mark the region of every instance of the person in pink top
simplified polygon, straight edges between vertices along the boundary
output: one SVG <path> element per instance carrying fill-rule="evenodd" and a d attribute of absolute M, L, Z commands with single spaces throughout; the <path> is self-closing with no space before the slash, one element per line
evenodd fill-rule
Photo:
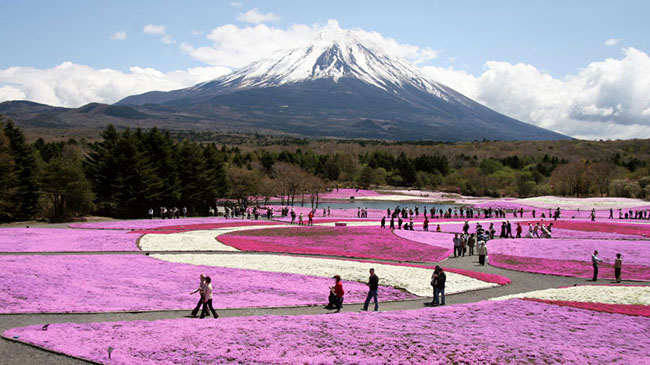
<path fill-rule="evenodd" d="M 210 311 L 215 319 L 219 317 L 212 305 L 213 295 L 213 289 L 211 283 L 211 279 L 208 275 L 205 279 L 205 291 L 203 295 L 203 305 L 202 312 L 200 317 L 201 319 L 208 315 L 209 315 L 208 310 Z"/>

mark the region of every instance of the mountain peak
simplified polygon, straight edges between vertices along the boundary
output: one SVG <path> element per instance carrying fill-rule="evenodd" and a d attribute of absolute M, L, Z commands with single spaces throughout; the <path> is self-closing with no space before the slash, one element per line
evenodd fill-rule
<path fill-rule="evenodd" d="M 447 100 L 448 95 L 444 92 L 442 86 L 427 78 L 418 68 L 399 58 L 383 52 L 375 47 L 366 46 L 364 40 L 352 30 L 343 29 L 339 27 L 337 22 L 329 22 L 312 40 L 309 44 L 295 49 L 280 51 L 269 57 L 254 62 L 230 74 L 196 86 L 193 88 L 205 88 L 215 84 L 235 90 L 254 88 L 274 87 L 311 80 L 330 79 L 337 83 L 341 77 L 354 78 L 385 91 L 395 92 L 406 86 L 414 87 L 443 99 Z"/>

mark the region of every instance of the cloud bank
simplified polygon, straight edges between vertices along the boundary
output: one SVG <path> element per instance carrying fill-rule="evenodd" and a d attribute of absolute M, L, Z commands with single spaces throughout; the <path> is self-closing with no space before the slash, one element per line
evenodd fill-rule
<path fill-rule="evenodd" d="M 230 69 L 222 67 L 199 67 L 165 73 L 151 68 L 131 67 L 128 73 L 110 69 L 95 69 L 91 67 L 70 62 L 65 62 L 52 68 L 40 69 L 29 67 L 12 67 L 0 71 L 0 101 L 13 100 L 28 100 L 51 105 L 73 107 L 81 106 L 91 102 L 113 103 L 129 95 L 155 90 L 167 91 L 185 87 L 229 73 Z"/>
<path fill-rule="evenodd" d="M 426 75 L 497 111 L 523 121 L 575 137 L 589 139 L 650 138 L 650 66 L 650 55 L 632 47 L 623 49 L 620 57 L 592 62 L 573 74 L 557 78 L 529 64 L 515 64 L 494 60 L 486 61 L 483 73 L 475 75 L 447 66 L 423 65 L 438 56 L 438 51 L 403 43 L 378 33 L 357 29 L 342 29 L 336 21 L 332 20 L 325 24 L 305 25 L 297 24 L 283 29 L 263 24 L 242 27 L 230 24 L 214 28 L 204 38 L 210 45 L 198 47 L 184 42 L 180 46 L 181 51 L 210 66 L 167 72 L 161 72 L 152 68 L 134 67 L 125 72 L 109 69 L 97 69 L 68 62 L 46 69 L 23 67 L 11 67 L 0 71 L 0 101 L 24 99 L 54 105 L 76 107 L 91 102 L 113 103 L 127 96 L 153 90 L 171 90 L 190 86 L 225 74 L 236 68 L 279 51 L 298 47 L 308 43 L 323 32 L 349 31 L 363 40 L 365 45 L 403 58 L 419 66 Z M 150 24 L 143 28 L 144 33 L 165 37 L 169 37 L 164 26 Z"/>

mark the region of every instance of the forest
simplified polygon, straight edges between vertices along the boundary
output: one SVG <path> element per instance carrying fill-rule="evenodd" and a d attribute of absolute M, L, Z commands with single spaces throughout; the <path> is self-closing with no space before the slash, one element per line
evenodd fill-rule
<path fill-rule="evenodd" d="M 464 143 L 321 140 L 253 135 L 230 138 L 227 142 L 205 140 L 194 134 L 176 134 L 155 128 L 148 130 L 106 127 L 96 139 L 45 140 L 38 138 L 28 141 L 23 130 L 10 121 L 0 119 L 0 222 L 22 221 L 36 219 L 60 222 L 88 215 L 96 215 L 119 218 L 146 218 L 149 208 L 186 207 L 190 215 L 205 215 L 217 200 L 229 200 L 243 205 L 264 204 L 272 197 L 279 197 L 283 204 L 318 205 L 319 194 L 335 187 L 433 189 L 473 196 L 510 196 L 523 197 L 543 195 L 577 196 L 612 196 L 650 199 L 650 144 L 647 140 L 611 141 L 559 141 L 529 142 L 477 141 Z"/>

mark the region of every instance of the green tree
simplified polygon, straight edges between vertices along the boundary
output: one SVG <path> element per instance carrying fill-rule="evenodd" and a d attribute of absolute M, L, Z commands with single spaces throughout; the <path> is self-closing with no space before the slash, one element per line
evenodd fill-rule
<path fill-rule="evenodd" d="M 13 220 L 14 215 L 16 208 L 16 193 L 17 189 L 15 176 L 15 163 L 11 153 L 10 143 L 4 132 L 1 123 L 0 125 L 0 222 L 7 222 Z"/>
<path fill-rule="evenodd" d="M 43 196 L 43 204 L 45 216 L 54 222 L 62 222 L 76 215 L 81 215 L 86 214 L 92 210 L 94 198 L 91 185 L 85 175 L 83 170 L 79 152 L 69 148 L 64 150 L 61 156 L 52 158 L 44 166 L 40 176 L 41 189 Z"/>
<path fill-rule="evenodd" d="M 9 148 L 10 154 L 14 162 L 14 170 L 16 182 L 15 205 L 12 215 L 13 219 L 19 220 L 32 219 L 38 211 L 39 191 L 36 160 L 32 148 L 26 143 L 24 135 L 21 129 L 17 127 L 9 120 L 4 126 L 4 132 L 9 141 Z"/>

